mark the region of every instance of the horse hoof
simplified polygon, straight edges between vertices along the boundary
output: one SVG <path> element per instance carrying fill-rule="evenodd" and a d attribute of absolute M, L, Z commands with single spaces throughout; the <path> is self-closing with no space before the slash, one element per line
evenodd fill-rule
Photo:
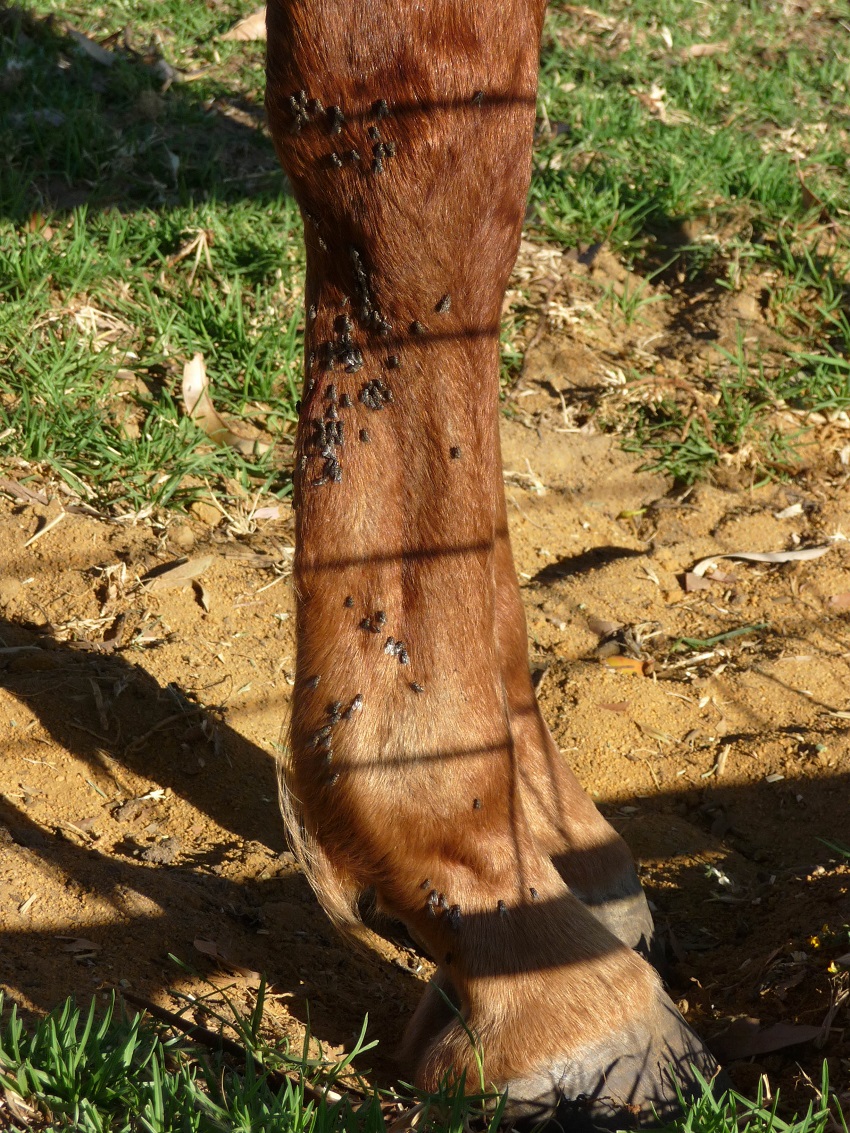
<path fill-rule="evenodd" d="M 529 1129 L 543 1128 L 566 1133 L 591 1133 L 595 1130 L 647 1129 L 670 1121 L 682 1114 L 680 1096 L 687 1101 L 703 1093 L 699 1076 L 714 1084 L 715 1093 L 720 1093 L 729 1085 L 714 1059 L 665 994 L 661 994 L 650 1019 L 640 1021 L 623 1034 L 605 1040 L 581 1053 L 581 1057 L 554 1063 L 527 1077 L 508 1083 L 506 1113 L 518 1126 Z"/>

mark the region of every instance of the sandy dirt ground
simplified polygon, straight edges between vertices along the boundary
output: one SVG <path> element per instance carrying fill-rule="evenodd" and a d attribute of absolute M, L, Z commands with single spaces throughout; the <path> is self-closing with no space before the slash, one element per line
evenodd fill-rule
<path fill-rule="evenodd" d="M 668 951 L 670 991 L 697 1030 L 718 1040 L 741 1090 L 753 1089 L 762 1073 L 795 1104 L 805 1104 L 825 1054 L 838 1091 L 850 1092 L 850 862 L 827 843 L 850 846 L 850 544 L 850 484 L 838 447 L 825 435 L 794 484 L 752 485 L 746 470 L 729 465 L 712 483 L 680 491 L 659 475 L 636 471 L 638 462 L 584 419 L 585 392 L 609 381 L 612 359 L 594 350 L 593 335 L 545 334 L 532 344 L 503 425 L 503 457 L 512 535 L 528 620 L 532 662 L 544 711 L 563 754 L 633 848 Z M 269 980 L 268 1026 L 300 1047 L 306 1024 L 330 1055 L 350 1048 L 368 1012 L 369 1035 L 382 1041 L 363 1061 L 383 1083 L 398 1074 L 392 1051 L 431 970 L 397 926 L 376 925 L 370 954 L 355 957 L 334 934 L 287 850 L 277 809 L 275 763 L 293 675 L 292 521 L 285 506 L 277 519 L 251 519 L 248 499 L 223 515 L 209 504 L 165 523 L 108 521 L 88 513 L 32 469 L 11 467 L 0 500 L 0 985 L 25 1011 L 45 1012 L 73 992 L 81 1001 L 123 990 L 176 1010 L 175 993 L 207 997 L 190 1011 L 201 1020 L 228 997 L 238 1009 L 253 1005 L 260 972 Z M 722 559 L 699 581 L 684 576 L 706 556 L 828 546 L 822 557 L 779 564 Z M 185 556 L 200 565 L 194 583 L 146 587 L 138 579 Z"/>

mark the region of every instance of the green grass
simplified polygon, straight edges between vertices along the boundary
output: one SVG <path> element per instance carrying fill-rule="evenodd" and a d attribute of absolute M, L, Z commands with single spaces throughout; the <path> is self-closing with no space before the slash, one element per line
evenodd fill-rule
<path fill-rule="evenodd" d="M 219 491 L 229 482 L 280 494 L 290 490 L 286 469 L 300 375 L 303 254 L 299 213 L 285 188 L 270 142 L 250 122 L 260 111 L 263 48 L 219 49 L 228 82 L 204 78 L 163 91 L 146 58 L 145 46 L 156 29 L 170 62 L 192 72 L 212 60 L 214 37 L 249 6 L 235 3 L 210 12 L 205 5 L 172 3 L 165 12 L 162 5 L 113 4 L 101 18 L 42 3 L 32 11 L 62 13 L 72 25 L 96 36 L 123 28 L 132 15 L 137 56 L 116 46 L 116 63 L 106 68 L 75 46 L 59 24 L 0 12 L 0 73 L 6 76 L 5 100 L 15 110 L 0 116 L 0 145 L 11 158 L 0 166 L 0 428 L 2 452 L 47 467 L 90 501 L 123 513 L 187 502 L 206 482 Z M 204 351 L 217 409 L 269 432 L 277 447 L 264 459 L 247 459 L 228 449 L 215 449 L 179 409 L 182 360 Z M 226 114 L 238 103 L 242 116 L 235 124 Z M 182 255 L 201 236 L 199 249 Z"/>
<path fill-rule="evenodd" d="M 532 196 L 543 232 L 570 242 L 577 236 L 590 242 L 608 233 L 614 246 L 637 253 L 652 239 L 652 231 L 711 210 L 746 207 L 748 223 L 772 227 L 805 220 L 809 210 L 790 150 L 802 151 L 801 171 L 815 171 L 818 194 L 829 206 L 846 206 L 846 132 L 849 125 L 850 58 L 839 20 L 848 16 L 847 4 L 826 4 L 830 19 L 813 20 L 810 13 L 789 13 L 783 5 L 756 2 L 700 4 L 694 0 L 664 0 L 653 4 L 616 1 L 598 8 L 599 18 L 580 17 L 553 4 L 544 38 L 540 97 L 550 123 L 559 125 L 557 137 L 538 148 Z M 653 100 L 664 107 L 663 117 L 646 103 L 654 85 L 666 92 Z M 714 55 L 692 57 L 688 51 L 705 43 L 720 48 Z M 794 129 L 798 138 L 792 146 L 782 132 Z"/>
<path fill-rule="evenodd" d="M 768 3 L 614 2 L 589 8 L 551 6 L 544 36 L 540 92 L 542 125 L 532 181 L 532 232 L 569 246 L 607 241 L 627 265 L 660 284 L 661 294 L 649 297 L 636 287 L 601 297 L 627 325 L 641 321 L 646 300 L 671 299 L 674 310 L 692 296 L 746 288 L 751 277 L 767 278 L 766 316 L 786 345 L 767 368 L 757 348 L 724 357 L 685 377 L 717 399 L 708 429 L 686 394 L 669 395 L 613 416 L 631 448 L 645 455 L 646 464 L 688 482 L 703 476 L 724 456 L 750 450 L 750 461 L 768 475 L 792 472 L 804 430 L 777 426 L 775 411 L 789 407 L 804 414 L 845 412 L 850 406 L 850 198 L 847 159 L 850 124 L 850 41 L 841 31 L 850 13 L 847 3 L 825 4 L 818 14 Z M 703 224 L 711 239 L 695 242 L 688 235 L 695 218 Z"/>
<path fill-rule="evenodd" d="M 281 487 L 280 468 L 271 460 L 250 462 L 227 449 L 214 449 L 177 407 L 183 359 L 199 349 L 206 354 L 216 406 L 240 419 L 253 419 L 275 437 L 293 420 L 299 365 L 299 310 L 277 278 L 278 265 L 300 256 L 296 217 L 291 203 L 282 197 L 265 204 L 178 206 L 164 214 L 144 211 L 127 216 L 112 210 L 89 215 L 83 207 L 47 241 L 38 233 L 27 233 L 0 248 L 0 338 L 3 342 L 0 432 L 8 428 L 7 451 L 52 468 L 75 488 L 127 509 L 161 505 L 190 492 L 193 480 L 231 476 Z M 195 227 L 210 232 L 212 272 L 203 266 L 189 283 L 190 260 L 168 269 L 166 260 Z M 87 329 L 86 313 L 93 310 L 114 328 L 115 342 L 99 346 Z M 249 259 L 259 223 L 269 231 L 266 243 Z M 137 425 L 131 431 L 120 423 L 128 412 Z"/>
<path fill-rule="evenodd" d="M 500 1124 L 502 1103 L 495 1097 L 464 1098 L 455 1088 L 424 1096 L 411 1090 L 390 1093 L 372 1088 L 352 1070 L 351 1060 L 371 1049 L 362 1036 L 349 1056 L 336 1063 L 308 1055 L 307 1048 L 299 1055 L 264 1039 L 262 987 L 254 1012 L 229 1024 L 245 1053 L 242 1058 L 201 1047 L 147 1017 L 118 1008 L 112 999 L 98 1012 L 94 999 L 86 1012 L 69 999 L 30 1029 L 24 1026 L 14 1006 L 6 1012 L 0 996 L 0 1087 L 6 1095 L 6 1114 L 0 1108 L 0 1128 L 9 1114 L 19 1126 L 97 1133 L 248 1133 L 260 1129 L 274 1133 L 384 1133 L 405 1111 L 423 1133 L 494 1133 Z M 701 1098 L 687 1106 L 681 1119 L 665 1127 L 669 1133 L 824 1133 L 827 1129 L 848 1130 L 830 1092 L 826 1062 L 816 1096 L 804 1114 L 787 1120 L 777 1114 L 779 1099 L 766 1100 L 760 1088 L 754 1102 L 732 1092 L 716 1099 L 706 1084 Z"/>
<path fill-rule="evenodd" d="M 285 494 L 302 346 L 301 225 L 261 123 L 263 44 L 223 43 L 221 33 L 254 6 L 250 0 L 214 4 L 118 0 L 74 7 L 51 0 L 34 0 L 0 14 L 0 145 L 6 158 L 0 167 L 0 452 L 51 470 L 93 503 L 121 512 L 184 504 L 206 485 L 225 493 L 229 484 Z M 641 282 L 600 295 L 600 309 L 626 326 L 641 327 L 651 307 L 672 311 L 684 294 L 744 288 L 754 272 L 770 278 L 766 303 L 772 325 L 788 341 L 784 361 L 766 366 L 753 348 L 732 363 L 720 357 L 687 379 L 719 397 L 708 429 L 680 393 L 629 408 L 611 419 L 649 464 L 688 481 L 705 474 L 717 460 L 746 448 L 767 473 L 792 470 L 800 438 L 775 424 L 776 408 L 825 413 L 850 407 L 850 313 L 847 160 L 850 119 L 850 48 L 840 20 L 850 18 L 850 4 L 828 3 L 819 14 L 767 3 L 616 0 L 597 9 L 552 6 L 544 31 L 529 236 L 565 246 L 604 242 L 655 287 L 651 295 Z M 206 354 L 217 409 L 270 433 L 276 448 L 260 461 L 214 447 L 179 411 L 181 361 L 199 348 Z M 522 369 L 522 315 L 503 338 L 503 379 L 508 384 Z M 68 36 L 69 26 L 108 46 L 115 59 L 107 68 Z M 714 235 L 709 242 L 688 240 L 687 223 L 701 217 Z M 113 328 L 105 340 L 91 334 L 92 311 Z M 183 255 L 200 233 L 206 247 Z"/>
<path fill-rule="evenodd" d="M 352 1071 L 351 1060 L 371 1049 L 361 1036 L 348 1057 L 336 1062 L 309 1055 L 307 1039 L 302 1053 L 294 1055 L 284 1046 L 263 1039 L 263 988 L 251 1017 L 237 1017 L 227 1028 L 236 1035 L 243 1053 L 241 1059 L 232 1049 L 224 1053 L 196 1044 L 141 1015 L 117 1008 L 111 999 L 99 1013 L 94 1000 L 84 1012 L 70 999 L 28 1030 L 12 1006 L 0 1024 L 0 1088 L 6 1091 L 7 1109 L 11 1093 L 31 1110 L 16 1112 L 30 1124 L 91 1133 L 146 1130 L 150 1133 L 213 1133 L 262 1130 L 295 1133 L 376 1133 L 387 1129 L 386 1113 L 393 1121 L 403 1107 L 421 1112 L 416 1126 L 428 1133 L 462 1133 L 471 1118 L 482 1131 L 497 1128 L 502 1108 L 498 1097 L 465 1098 L 456 1088 L 431 1095 L 379 1092 Z"/>

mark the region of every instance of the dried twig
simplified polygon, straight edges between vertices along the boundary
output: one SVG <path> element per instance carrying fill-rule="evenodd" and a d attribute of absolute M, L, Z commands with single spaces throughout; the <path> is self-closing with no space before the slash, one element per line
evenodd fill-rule
<path fill-rule="evenodd" d="M 60 523 L 65 518 L 67 513 L 63 510 L 59 514 L 49 521 L 28 540 L 23 545 L 24 548 L 28 548 L 44 535 L 45 535 Z"/>

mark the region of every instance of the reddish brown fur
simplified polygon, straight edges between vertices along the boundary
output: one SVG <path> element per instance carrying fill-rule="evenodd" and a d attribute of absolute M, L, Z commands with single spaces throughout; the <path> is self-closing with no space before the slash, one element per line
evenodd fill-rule
<path fill-rule="evenodd" d="M 659 986 L 650 968 L 581 903 L 628 902 L 635 945 L 649 922 L 626 848 L 589 801 L 555 747 L 537 706 L 527 670 L 525 621 L 508 539 L 498 434 L 498 335 L 502 298 L 517 249 L 529 180 L 539 38 L 544 6 L 541 0 L 370 0 L 273 0 L 269 5 L 268 117 L 280 156 L 304 213 L 307 245 L 307 375 L 298 438 L 296 582 L 298 654 L 285 808 L 319 898 L 339 926 L 355 925 L 357 895 L 373 888 L 383 909 L 402 920 L 445 969 L 444 982 L 484 1047 L 488 1077 L 503 1085 L 554 1059 L 574 1057 L 655 1010 Z M 446 1072 L 476 1077 L 467 1033 L 434 993 L 417 1013 L 408 1040 L 421 1086 L 434 1086 Z M 363 368 L 322 370 L 323 343 L 341 340 L 340 317 L 351 319 L 351 347 L 361 351 Z M 342 420 L 345 442 L 324 448 L 315 435 Z M 380 410 L 362 403 L 363 386 L 378 379 Z M 386 653 L 388 638 L 404 645 Z"/>

